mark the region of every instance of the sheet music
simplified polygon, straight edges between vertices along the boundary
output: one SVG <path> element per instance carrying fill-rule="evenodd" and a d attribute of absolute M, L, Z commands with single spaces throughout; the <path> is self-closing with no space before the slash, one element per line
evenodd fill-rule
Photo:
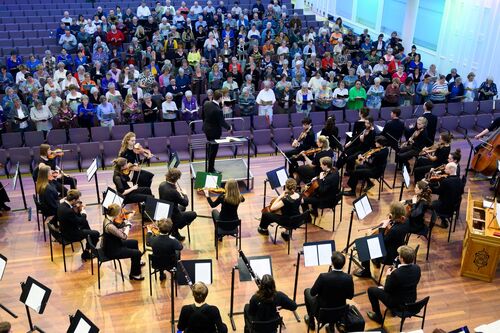
<path fill-rule="evenodd" d="M 108 208 L 110 204 L 114 203 L 114 197 L 116 196 L 115 193 L 112 192 L 108 190 L 104 198 L 102 205 L 104 208 Z"/>
<path fill-rule="evenodd" d="M 113 202 L 111 202 L 117 204 L 121 207 L 123 204 L 124 199 L 118 195 L 115 195 L 113 199 Z"/>
<path fill-rule="evenodd" d="M 250 265 L 255 274 L 260 278 L 264 277 L 262 276 L 266 274 L 272 275 L 270 261 L 267 257 L 263 259 L 250 259 Z"/>
<path fill-rule="evenodd" d="M 359 200 L 354 204 L 358 217 L 361 221 L 363 219 L 372 212 L 372 209 L 367 196 L 365 195 Z"/>
<path fill-rule="evenodd" d="M 19 172 L 19 163 L 17 163 L 16 169 L 12 183 L 12 190 L 14 191 L 16 189 L 17 183 Z"/>
<path fill-rule="evenodd" d="M 285 169 L 284 168 L 279 170 L 276 173 L 277 176 L 280 184 L 280 186 L 284 186 L 288 177 Z"/>
<path fill-rule="evenodd" d="M 89 167 L 86 172 L 87 176 L 87 179 L 89 183 L 90 181 L 97 170 L 97 159 L 94 159 L 90 166 Z"/>
<path fill-rule="evenodd" d="M 211 263 L 207 262 L 209 263 L 195 263 L 195 282 L 199 282 L 200 281 L 205 283 L 206 284 L 212 284 L 211 275 Z"/>
<path fill-rule="evenodd" d="M 176 156 L 172 156 L 174 157 L 170 160 L 168 167 L 170 168 L 168 169 L 174 168 L 177 163 L 177 161 L 178 161 Z"/>
<path fill-rule="evenodd" d="M 374 259 L 382 257 L 382 251 L 380 245 L 379 238 L 377 237 L 373 237 L 375 238 L 371 238 L 367 239 L 367 242 L 370 255 L 370 259 Z"/>
<path fill-rule="evenodd" d="M 91 327 L 83 318 L 81 319 L 80 319 L 77 326 L 74 331 L 74 333 L 86 333 L 90 332 L 91 328 Z"/>
<path fill-rule="evenodd" d="M 170 205 L 165 203 L 159 202 L 157 202 L 153 219 L 156 221 L 168 218 L 168 214 L 170 209 Z"/>
<path fill-rule="evenodd" d="M 332 249 L 332 245 L 330 244 L 320 244 L 317 246 L 318 250 L 318 257 L 319 265 L 330 265 L 331 263 Z"/>
<path fill-rule="evenodd" d="M 479 326 L 474 329 L 476 331 L 474 332 L 489 333 L 496 333 L 500 332 L 500 320 L 488 324 L 484 324 Z"/>
<path fill-rule="evenodd" d="M 45 294 L 45 290 L 40 287 L 34 283 L 33 283 L 30 290 L 27 298 L 25 304 L 26 305 L 37 312 L 37 313 L 40 312 L 41 305 Z"/>
<path fill-rule="evenodd" d="M 208 188 L 217 188 L 218 186 L 217 182 L 218 180 L 218 176 L 211 175 L 207 175 L 206 178 L 205 183 L 205 187 Z"/>
<path fill-rule="evenodd" d="M 346 132 L 346 136 L 353 138 L 352 137 L 353 133 L 351 130 L 350 132 Z"/>
<path fill-rule="evenodd" d="M 410 176 L 408 171 L 405 165 L 403 165 L 403 170 L 402 170 L 404 182 L 405 182 L 405 187 L 408 188 L 410 187 Z"/>
<path fill-rule="evenodd" d="M 215 141 L 215 142 L 219 144 L 222 143 L 229 143 L 230 141 L 230 140 L 227 136 L 226 138 L 213 140 Z"/>
<path fill-rule="evenodd" d="M 7 262 L 2 258 L 0 258 L 0 280 L 2 280 L 3 276 L 6 266 Z"/>
<path fill-rule="evenodd" d="M 304 252 L 304 265 L 307 267 L 316 266 L 320 265 L 318 263 L 317 245 L 311 245 L 309 246 L 304 246 L 303 250 Z"/>

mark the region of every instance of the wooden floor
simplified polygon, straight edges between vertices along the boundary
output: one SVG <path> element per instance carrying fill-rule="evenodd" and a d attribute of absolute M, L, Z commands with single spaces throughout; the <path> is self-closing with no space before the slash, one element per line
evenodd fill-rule
<path fill-rule="evenodd" d="M 170 283 L 153 281 L 153 297 L 149 296 L 148 280 L 141 282 L 131 282 L 126 278 L 124 284 L 110 262 L 103 265 L 100 292 L 97 285 L 97 277 L 90 274 L 90 262 L 81 263 L 79 247 L 67 256 L 68 273 L 64 273 L 60 246 L 55 246 L 54 263 L 50 261 L 49 244 L 44 242 L 42 233 L 37 230 L 35 217 L 30 222 L 26 211 L 6 213 L 0 220 L 0 253 L 9 259 L 6 272 L 0 284 L 0 302 L 19 315 L 19 319 L 13 319 L 0 309 L 0 320 L 10 320 L 16 333 L 29 329 L 25 309 L 19 301 L 20 282 L 31 276 L 45 284 L 53 290 L 44 315 L 32 314 L 33 322 L 47 332 L 65 332 L 68 326 L 68 316 L 80 308 L 104 332 L 167 332 L 170 327 Z M 500 300 L 500 273 L 492 283 L 459 277 L 459 269 L 464 227 L 461 221 L 448 244 L 446 240 L 447 231 L 435 228 L 429 261 L 425 262 L 425 251 L 419 251 L 418 262 L 422 269 L 422 278 L 418 288 L 418 298 L 431 295 L 425 328 L 426 333 L 437 327 L 449 330 L 465 324 L 472 328 L 498 319 Z M 292 296 L 294 283 L 295 261 L 304 239 L 303 231 L 294 232 L 291 255 L 286 255 L 286 244 L 280 238 L 275 246 L 268 237 L 261 236 L 256 231 L 262 205 L 264 173 L 283 164 L 282 157 L 264 156 L 252 159 L 252 171 L 255 176 L 255 189 L 245 195 L 246 201 L 240 206 L 240 216 L 243 222 L 243 237 L 242 248 L 247 256 L 270 254 L 273 260 L 273 271 L 279 289 Z M 219 261 L 215 260 L 212 220 L 199 217 L 191 226 L 191 242 L 185 242 L 184 259 L 211 258 L 214 262 L 214 280 L 207 301 L 218 306 L 229 328 L 229 302 L 231 269 L 238 259 L 234 240 L 225 239 L 220 248 Z M 309 228 L 309 241 L 334 239 L 338 248 L 343 248 L 346 242 L 352 199 L 348 197 L 345 201 L 342 222 L 337 218 L 335 232 L 331 233 L 332 214 L 328 211 L 320 224 L 324 229 L 313 226 Z M 384 189 L 381 199 L 377 200 L 375 188 L 369 192 L 375 212 L 364 221 L 354 221 L 352 240 L 365 234 L 357 229 L 377 224 L 387 213 L 389 203 L 398 198 L 399 190 Z M 319 273 L 328 267 L 306 268 L 301 264 L 297 301 L 302 304 L 304 288 L 310 287 Z M 254 282 L 237 282 L 235 294 L 235 311 L 241 311 L 256 289 Z M 77 174 L 85 203 L 96 202 L 94 182 L 87 183 L 84 174 Z M 304 332 L 307 328 L 303 322 L 297 323 L 292 313 L 282 311 L 287 332 Z M 193 302 L 188 287 L 182 286 L 175 301 L 175 312 L 178 316 L 181 306 Z M 88 210 L 92 228 L 102 231 L 102 217 L 99 212 L 99 206 L 90 206 Z M 199 215 L 209 215 L 210 208 L 203 197 L 195 193 L 195 209 Z M 468 186 L 477 197 L 488 193 L 488 182 L 468 182 Z M 154 166 L 149 169 L 156 174 L 152 191 L 156 192 L 166 170 L 164 166 Z M 353 299 L 365 317 L 370 307 L 366 294 Z M 22 202 L 19 189 L 9 192 L 12 208 L 22 208 Z M 373 281 L 354 278 L 356 292 L 361 292 L 374 285 Z M 23 177 L 29 206 L 34 207 L 31 198 L 34 187 L 30 177 Z M 101 190 L 111 183 L 111 171 L 99 172 Z M 181 164 L 180 168 L 184 173 L 181 183 L 184 189 L 189 189 L 188 164 Z M 390 317 L 385 328 L 392 332 L 398 332 L 399 320 Z M 404 326 L 407 331 L 420 328 L 420 321 L 411 318 Z M 141 242 L 140 225 L 136 224 L 130 235 Z M 243 316 L 235 316 L 237 332 L 243 332 Z M 386 175 L 392 181 L 393 164 L 389 164 Z M 410 245 L 424 244 L 423 240 L 412 237 Z M 128 276 L 129 262 L 125 259 L 124 273 Z M 367 319 L 367 329 L 376 328 L 375 324 Z M 306 312 L 303 306 L 298 309 L 301 319 Z M 410 189 L 404 197 L 413 195 Z M 466 157 L 461 170 L 465 170 Z"/>

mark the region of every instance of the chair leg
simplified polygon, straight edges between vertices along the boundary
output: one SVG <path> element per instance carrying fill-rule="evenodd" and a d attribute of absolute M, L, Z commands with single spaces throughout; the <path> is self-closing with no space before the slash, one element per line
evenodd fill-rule
<path fill-rule="evenodd" d="M 241 241 L 242 243 L 241 238 L 242 240 L 241 236 L 242 238 L 241 224 L 238 229 L 239 229 L 238 233 L 239 241 L 238 245 L 238 249 L 241 250 Z"/>
<path fill-rule="evenodd" d="M 336 204 L 332 209 L 333 216 L 332 221 L 332 232 L 336 231 L 335 230 L 335 226 L 336 212 Z"/>
<path fill-rule="evenodd" d="M 124 282 L 124 277 L 122 268 L 121 261 L 118 259 L 117 259 L 119 266 L 122 279 L 122 282 Z"/>
<path fill-rule="evenodd" d="M 276 244 L 277 236 L 278 225 L 276 225 L 275 230 L 275 234 L 273 243 Z"/>
<path fill-rule="evenodd" d="M 403 317 L 401 318 L 400 327 L 400 332 L 402 332 L 404 323 L 405 321 L 405 317 Z"/>
<path fill-rule="evenodd" d="M 305 226 L 305 242 L 307 242 L 308 236 L 308 224 L 306 221 Z"/>
<path fill-rule="evenodd" d="M 290 244 L 292 240 L 292 229 L 290 229 L 288 230 L 289 236 L 288 245 L 287 249 L 288 247 L 288 256 L 290 253 Z"/>
<path fill-rule="evenodd" d="M 91 254 L 91 275 L 94 275 L 93 261 L 93 257 Z"/>
<path fill-rule="evenodd" d="M 49 244 L 50 248 L 51 262 L 55 261 L 53 259 L 53 252 L 52 241 L 52 237 L 53 236 L 49 235 Z"/>
<path fill-rule="evenodd" d="M 151 261 L 149 261 L 148 269 L 149 281 L 149 287 L 150 295 L 152 298 L 152 281 L 151 274 L 152 276 L 151 269 Z M 156 278 L 156 273 L 155 276 Z"/>
<path fill-rule="evenodd" d="M 383 274 L 384 270 L 386 266 L 384 263 L 383 266 L 381 268 L 379 277 L 377 283 L 379 285 L 381 285 L 381 281 Z"/>
<path fill-rule="evenodd" d="M 63 243 L 62 247 L 63 259 L 64 267 L 64 271 L 67 272 L 67 270 L 65 258 L 65 246 Z"/>
<path fill-rule="evenodd" d="M 214 236 L 215 251 L 216 253 L 216 260 L 218 260 L 218 246 L 217 231 Z"/>
<path fill-rule="evenodd" d="M 427 239 L 427 246 L 426 261 L 428 261 L 430 248 L 432 232 L 433 226 L 430 226 L 429 229 L 429 231 Z"/>
<path fill-rule="evenodd" d="M 117 269 L 116 262 L 114 259 L 113 262 L 115 271 Z"/>
<path fill-rule="evenodd" d="M 101 263 L 98 259 L 97 273 L 98 277 L 98 288 L 100 291 L 100 269 L 102 262 Z"/>
<path fill-rule="evenodd" d="M 36 215 L 37 219 L 37 228 L 39 232 L 40 230 L 40 218 L 38 210 L 37 211 Z"/>
<path fill-rule="evenodd" d="M 190 242 L 191 241 L 190 232 L 190 227 L 188 224 L 187 228 L 188 234 L 188 241 Z"/>
<path fill-rule="evenodd" d="M 74 248 L 73 243 L 70 243 L 71 248 L 73 253 L 74 253 Z"/>
<path fill-rule="evenodd" d="M 447 222 L 449 223 L 448 238 L 447 240 L 449 244 L 450 241 L 452 228 L 453 228 L 452 223 L 453 225 L 453 217 Z"/>
<path fill-rule="evenodd" d="M 46 219 L 44 216 L 42 219 L 43 228 L 44 242 L 48 241 L 47 240 L 46 233 L 45 225 Z M 38 225 L 38 231 L 40 231 L 40 225 Z"/>

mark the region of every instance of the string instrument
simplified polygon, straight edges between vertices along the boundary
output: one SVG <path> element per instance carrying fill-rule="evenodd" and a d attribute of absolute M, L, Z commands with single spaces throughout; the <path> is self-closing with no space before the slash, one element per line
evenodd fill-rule
<path fill-rule="evenodd" d="M 440 166 L 434 169 L 426 174 L 425 179 L 428 182 L 438 182 L 448 177 L 448 174 L 444 173 L 445 167 L 444 163 L 443 165 Z"/>
<path fill-rule="evenodd" d="M 302 194 L 305 197 L 311 197 L 318 188 L 319 188 L 320 184 L 320 179 L 318 178 L 316 178 L 308 184 L 306 188 Z"/>
<path fill-rule="evenodd" d="M 437 150 L 445 146 L 444 144 L 438 142 L 430 147 L 426 147 L 422 149 L 422 150 L 419 154 L 419 156 L 422 156 L 434 154 Z"/>
<path fill-rule="evenodd" d="M 65 150 L 58 148 L 59 149 L 52 150 L 47 156 L 48 159 L 55 159 L 55 158 L 64 156 L 64 153 L 69 151 L 71 150 Z"/>
<path fill-rule="evenodd" d="M 500 159 L 500 135 L 498 135 L 500 132 L 500 128 L 497 128 L 483 143 L 474 155 L 471 164 L 471 169 L 484 175 L 489 176 L 493 175 L 497 168 L 497 160 Z"/>
<path fill-rule="evenodd" d="M 195 190 L 200 191 L 208 191 L 215 194 L 224 194 L 225 192 L 225 188 L 221 187 L 214 188 L 208 187 L 204 187 L 206 188 L 200 188 Z"/>
<path fill-rule="evenodd" d="M 129 211 L 124 208 L 122 208 L 122 210 L 120 214 L 116 216 L 113 220 L 115 223 L 120 224 L 124 222 L 125 220 L 129 220 L 135 215 L 135 211 Z"/>
<path fill-rule="evenodd" d="M 178 261 L 178 265 L 184 276 L 190 288 L 193 289 L 193 283 L 189 276 L 189 275 L 185 267 L 182 262 L 183 261 Z"/>
<path fill-rule="evenodd" d="M 361 135 L 367 136 L 371 130 L 371 127 L 370 129 L 366 129 L 366 128 L 362 131 L 355 137 L 351 140 L 345 144 L 344 149 L 350 146 L 357 140 L 361 137 Z"/>
<path fill-rule="evenodd" d="M 321 148 L 313 148 L 303 151 L 300 153 L 292 156 L 292 158 L 296 159 L 297 158 L 301 155 L 310 156 L 320 152 L 323 149 Z"/>
<path fill-rule="evenodd" d="M 361 164 L 366 160 L 370 158 L 371 156 L 372 155 L 382 150 L 384 148 L 382 147 L 378 147 L 380 148 L 375 148 L 371 149 L 363 154 L 357 158 L 356 163 L 357 165 Z"/>
<path fill-rule="evenodd" d="M 301 132 L 299 136 L 296 140 L 298 142 L 300 142 L 305 139 L 309 132 L 311 128 L 310 126 L 308 129 Z"/>
<path fill-rule="evenodd" d="M 77 201 L 75 205 L 73 207 L 73 211 L 74 209 L 75 213 L 80 214 L 81 214 L 81 213 L 85 207 L 85 205 L 81 202 L 83 201 Z"/>
<path fill-rule="evenodd" d="M 416 129 L 407 141 L 402 144 L 400 148 L 401 148 L 413 145 L 414 142 L 417 137 L 423 132 L 424 128 L 420 128 L 422 129 Z"/>
<path fill-rule="evenodd" d="M 127 164 L 126 168 L 121 171 L 124 175 L 128 175 L 132 172 L 130 171 L 134 171 L 134 168 L 139 166 L 137 164 L 127 163 Z"/>
<path fill-rule="evenodd" d="M 389 223 L 385 228 L 384 231 L 384 235 L 387 235 L 390 231 L 396 222 L 391 219 Z M 372 235 L 377 235 L 380 233 L 380 229 L 383 224 L 386 221 L 382 221 L 380 224 L 372 228 L 375 230 L 372 233 Z"/>
<path fill-rule="evenodd" d="M 261 213 L 266 213 L 273 212 L 279 215 L 281 215 L 281 209 L 273 211 L 272 212 L 271 207 L 278 199 L 278 197 L 275 197 L 270 201 L 269 205 L 264 207 L 261 211 Z"/>
<path fill-rule="evenodd" d="M 261 281 L 257 274 L 254 272 L 247 258 L 243 252 L 244 251 L 239 250 L 239 255 L 247 268 L 250 274 L 258 286 L 260 286 Z"/>
<path fill-rule="evenodd" d="M 140 143 L 136 143 L 133 148 L 133 152 L 138 155 L 142 155 L 149 159 L 149 158 L 153 157 L 159 160 L 159 157 L 151 153 L 151 150 L 144 148 Z"/>

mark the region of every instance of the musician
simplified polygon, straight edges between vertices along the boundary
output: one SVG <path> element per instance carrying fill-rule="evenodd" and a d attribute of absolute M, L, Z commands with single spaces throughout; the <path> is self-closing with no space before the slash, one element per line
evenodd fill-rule
<path fill-rule="evenodd" d="M 428 142 L 428 137 L 426 128 L 427 126 L 427 119 L 423 117 L 419 117 L 416 122 L 416 125 L 412 128 L 405 130 L 406 134 L 407 140 L 401 147 L 397 155 L 397 159 L 399 164 L 405 164 L 408 170 L 410 170 L 408 161 L 413 158 L 418 156 L 424 147 L 426 147 Z"/>
<path fill-rule="evenodd" d="M 325 157 L 329 157 L 331 161 L 334 152 L 330 149 L 328 137 L 321 135 L 316 139 L 316 144 L 318 148 L 307 151 L 302 151 L 300 154 L 304 160 L 304 165 L 298 166 L 293 176 L 299 186 L 302 181 L 307 184 L 315 177 L 319 175 L 322 170 L 320 164 L 321 158 Z M 317 151 L 310 157 L 306 152 Z"/>
<path fill-rule="evenodd" d="M 225 121 L 221 107 L 222 99 L 222 93 L 218 90 L 214 92 L 213 100 L 204 103 L 202 115 L 203 125 L 203 131 L 205 134 L 208 141 L 216 140 L 221 138 L 222 128 L 231 131 L 232 129 L 230 125 Z M 207 172 L 214 173 L 219 172 L 214 167 L 219 145 L 217 144 L 209 144 L 208 159 L 208 167 Z"/>
<path fill-rule="evenodd" d="M 365 192 L 374 186 L 370 179 L 373 178 L 378 178 L 382 175 L 386 168 L 389 151 L 387 147 L 387 139 L 382 136 L 377 136 L 375 139 L 375 148 L 367 154 L 358 154 L 358 164 L 354 170 L 350 175 L 347 183 L 350 188 L 349 192 L 344 190 L 343 195 L 348 196 L 355 196 L 357 184 L 360 180 L 364 180 L 366 184 Z"/>
<path fill-rule="evenodd" d="M 151 225 L 147 225 L 146 243 L 150 245 L 153 250 L 153 254 L 159 260 L 153 264 L 156 269 L 160 269 L 160 281 L 166 280 L 165 270 L 170 270 L 176 266 L 177 261 L 180 257 L 180 252 L 183 248 L 183 245 L 176 239 L 170 235 L 173 227 L 173 223 L 171 219 L 162 219 L 157 222 L 159 234 L 154 236 Z"/>
<path fill-rule="evenodd" d="M 400 119 L 401 110 L 398 108 L 394 108 L 391 112 L 391 119 L 385 125 L 383 129 L 381 134 L 387 138 L 388 142 L 388 146 L 397 151 L 399 148 L 399 142 L 404 132 L 405 128 L 404 123 Z"/>
<path fill-rule="evenodd" d="M 240 194 L 239 187 L 237 181 L 233 179 L 229 179 L 226 183 L 224 189 L 225 189 L 224 193 L 220 194 L 214 202 L 209 195 L 209 191 L 207 189 L 205 192 L 207 200 L 211 208 L 213 208 L 211 213 L 213 221 L 234 221 L 239 219 L 237 209 L 238 211 L 239 204 L 245 201 L 245 198 Z M 221 209 L 220 212 L 214 207 L 221 205 Z"/>
<path fill-rule="evenodd" d="M 10 207 L 6 205 L 6 202 L 10 202 L 10 199 L 5 189 L 5 187 L 0 181 L 0 210 L 6 211 L 10 211 L 11 209 Z M 2 216 L 2 213 L 0 213 L 0 216 Z"/>
<path fill-rule="evenodd" d="M 145 202 L 148 197 L 153 196 L 150 188 L 148 187 L 139 186 L 138 184 L 129 185 L 130 179 L 129 175 L 131 171 L 135 166 L 131 165 L 124 157 L 119 157 L 113 161 L 114 168 L 113 177 L 113 182 L 115 186 L 118 193 L 124 197 L 124 204 L 129 203 L 136 203 Z"/>
<path fill-rule="evenodd" d="M 358 134 L 353 140 L 347 143 L 343 152 L 340 156 L 337 162 L 337 168 L 341 168 L 346 164 L 346 169 L 349 173 L 354 169 L 356 160 L 360 154 L 362 154 L 368 151 L 374 147 L 375 143 L 375 132 L 373 123 L 374 121 L 372 116 L 368 116 L 364 123 L 365 127 L 363 131 Z"/>
<path fill-rule="evenodd" d="M 377 227 L 378 234 L 383 234 L 383 239 L 386 250 L 386 256 L 383 258 L 376 259 L 372 261 L 377 268 L 380 268 L 381 262 L 391 265 L 398 254 L 396 249 L 405 244 L 406 235 L 409 231 L 409 225 L 406 219 L 406 210 L 403 204 L 399 202 L 393 202 L 390 206 L 390 211 L 389 218 L 382 221 Z M 371 277 L 370 260 L 362 262 L 363 269 L 354 272 L 354 275 L 361 278 Z"/>
<path fill-rule="evenodd" d="M 480 139 L 487 135 L 487 134 L 492 133 L 498 129 L 499 127 L 500 129 L 500 116 L 498 117 L 496 117 L 492 122 L 489 127 L 486 128 L 475 136 L 474 138 L 479 140 Z M 477 147 L 476 150 L 477 152 Z"/>
<path fill-rule="evenodd" d="M 433 144 L 436 132 L 438 120 L 436 116 L 432 114 L 433 104 L 431 101 L 428 101 L 423 104 L 423 112 L 424 110 L 422 117 L 423 117 L 427 119 L 427 127 L 426 125 L 427 131 L 428 141 L 427 145 L 431 145 Z"/>
<path fill-rule="evenodd" d="M 77 189 L 77 179 L 66 174 L 62 170 L 56 163 L 57 158 L 63 159 L 64 153 L 61 149 L 52 151 L 49 144 L 41 144 L 39 148 L 40 156 L 39 163 L 43 163 L 46 165 L 50 166 L 51 170 L 57 172 L 53 173 L 56 175 L 56 181 L 59 193 L 64 193 L 64 194 L 68 191 L 66 190 L 63 191 L 64 185 L 69 185 L 71 189 Z"/>
<path fill-rule="evenodd" d="M 177 327 L 179 331 L 194 333 L 228 333 L 227 327 L 223 322 L 218 308 L 215 306 L 207 304 L 205 301 L 208 294 L 208 287 L 202 282 L 195 282 L 192 287 L 192 292 L 195 303 L 183 306 L 180 313 Z"/>
<path fill-rule="evenodd" d="M 315 147 L 315 137 L 314 133 L 312 129 L 312 123 L 311 119 L 306 117 L 307 118 L 302 119 L 302 126 L 303 130 L 297 139 L 292 142 L 293 149 L 285 153 L 286 157 L 290 158 L 289 173 L 291 175 L 293 175 L 298 166 L 298 161 L 303 161 L 304 159 L 301 152 Z"/>
<path fill-rule="evenodd" d="M 269 235 L 268 226 L 274 222 L 282 226 L 286 226 L 286 223 L 289 222 L 290 217 L 300 215 L 299 209 L 302 199 L 302 195 L 296 192 L 297 184 L 293 178 L 288 178 L 285 184 L 285 191 L 277 197 L 271 205 L 269 212 L 263 212 L 261 218 L 259 226 L 257 230 L 261 235 Z M 281 234 L 285 241 L 289 241 L 289 234 L 283 231 Z M 281 215 L 276 212 L 281 209 Z"/>
<path fill-rule="evenodd" d="M 179 230 L 190 224 L 195 220 L 197 216 L 196 212 L 188 211 L 181 212 L 179 205 L 182 206 L 187 207 L 189 203 L 189 200 L 187 195 L 177 183 L 182 175 L 180 169 L 173 168 L 168 170 L 167 174 L 165 176 L 166 180 L 159 185 L 159 196 L 161 200 L 169 201 L 173 203 L 171 218 L 173 222 L 173 226 L 171 235 L 181 242 L 186 238 L 180 235 Z"/>
<path fill-rule="evenodd" d="M 44 216 L 53 216 L 53 219 L 49 222 L 57 226 L 57 211 L 59 204 L 59 197 L 57 189 L 54 183 L 54 179 L 52 171 L 50 167 L 42 163 L 38 168 L 38 173 L 36 182 L 35 187 L 36 194 L 38 195 L 38 199 L 41 205 L 41 210 Z"/>
<path fill-rule="evenodd" d="M 415 189 L 415 195 L 410 199 L 403 202 L 406 206 L 407 212 L 408 212 L 407 216 L 409 224 L 409 231 L 412 233 L 426 235 L 428 230 L 427 226 L 424 222 L 424 218 L 426 211 L 430 208 L 431 202 L 431 197 L 432 193 L 429 185 L 430 184 L 423 180 L 419 180 L 421 181 L 416 182 Z"/>
<path fill-rule="evenodd" d="M 353 124 L 352 133 L 352 137 L 349 139 L 353 139 L 362 132 L 364 131 L 365 127 L 365 122 L 369 115 L 370 109 L 366 107 L 361 107 L 363 108 L 360 108 L 358 113 L 359 119 Z"/>
<path fill-rule="evenodd" d="M 439 187 L 434 191 L 439 196 L 437 200 L 433 201 L 431 205 L 432 207 L 438 215 L 445 215 L 452 214 L 456 210 L 459 203 L 460 203 L 461 197 L 464 191 L 464 185 L 462 181 L 456 173 L 457 169 L 457 165 L 453 162 L 446 164 L 444 172 L 449 176 L 441 181 Z M 444 228 L 448 228 L 448 223 L 446 220 L 442 220 L 440 227 Z"/>
<path fill-rule="evenodd" d="M 397 248 L 397 257 L 400 263 L 396 263 L 387 270 L 385 283 L 384 287 L 372 287 L 368 288 L 368 296 L 373 310 L 367 313 L 370 319 L 382 325 L 383 317 L 380 308 L 379 300 L 387 307 L 391 309 L 397 309 L 402 305 L 406 303 L 412 303 L 416 301 L 417 295 L 417 286 L 421 276 L 421 271 L 419 266 L 414 264 L 415 258 L 415 252 L 411 247 L 404 245 Z"/>
<path fill-rule="evenodd" d="M 57 216 L 63 238 L 68 241 L 73 242 L 80 241 L 90 236 L 93 245 L 98 244 L 100 233 L 97 231 L 91 229 L 87 220 L 87 215 L 85 207 L 80 200 L 81 192 L 75 189 L 71 189 L 58 207 L 57 212 Z M 91 254 L 88 242 L 81 256 L 82 260 L 91 259 Z"/>
<path fill-rule="evenodd" d="M 440 138 L 438 143 L 430 147 L 424 147 L 421 152 L 415 163 L 413 171 L 414 175 L 415 183 L 424 178 L 426 173 L 428 173 L 432 168 L 436 168 L 441 166 L 447 163 L 448 157 L 450 153 L 450 144 L 452 139 L 452 135 L 446 132 L 440 134 Z"/>
<path fill-rule="evenodd" d="M 11 329 L 11 325 L 10 323 L 6 321 L 2 321 L 1 323 L 0 321 L 0 333 L 12 333 L 13 331 Z"/>
<path fill-rule="evenodd" d="M 294 311 L 297 309 L 297 304 L 284 293 L 276 290 L 275 282 L 272 276 L 266 273 L 261 279 L 258 287 L 258 291 L 251 297 L 249 304 L 245 304 L 244 311 L 245 326 L 244 331 L 246 333 L 250 332 L 251 322 L 254 321 L 267 321 L 272 320 L 278 317 L 280 313 L 276 310 L 283 309 Z M 256 333 L 275 333 L 277 330 L 268 330 L 266 331 L 252 331 Z"/>
<path fill-rule="evenodd" d="M 146 170 L 142 169 L 143 164 L 150 160 L 153 156 L 149 150 L 141 149 L 143 147 L 136 143 L 136 135 L 132 132 L 128 132 L 123 138 L 118 156 L 126 159 L 128 163 L 135 164 L 136 166 L 133 170 L 132 182 L 140 187 L 151 188 L 152 181 L 154 174 Z"/>
<path fill-rule="evenodd" d="M 142 254 L 138 247 L 138 240 L 127 239 L 132 224 L 126 218 L 122 221 L 118 218 L 121 212 L 121 207 L 117 204 L 110 204 L 107 209 L 104 220 L 103 235 L 103 241 L 102 246 L 106 256 L 111 259 L 122 259 L 131 258 L 131 265 L 129 277 L 130 280 L 142 281 L 144 278 L 141 273 L 141 267 L 145 265 L 141 261 Z"/>
<path fill-rule="evenodd" d="M 339 307 L 346 304 L 346 300 L 354 298 L 354 285 L 352 276 L 342 271 L 345 264 L 345 257 L 340 251 L 333 251 L 331 258 L 333 270 L 327 273 L 321 273 L 317 278 L 312 287 L 304 290 L 304 299 L 308 314 L 304 317 L 304 321 L 308 324 L 310 330 L 315 330 L 315 318 L 318 318 L 320 308 L 330 308 Z"/>
<path fill-rule="evenodd" d="M 461 149 L 457 148 L 455 151 L 450 153 L 448 157 L 448 163 L 454 162 L 457 166 L 457 170 L 456 174 L 460 177 L 461 173 L 460 169 L 460 165 L 459 163 L 461 159 Z"/>
<path fill-rule="evenodd" d="M 313 216 L 318 216 L 317 209 L 320 208 L 330 208 L 337 203 L 339 188 L 340 177 L 337 169 L 333 167 L 332 157 L 326 156 L 321 158 L 319 162 L 321 170 L 318 177 L 316 177 L 312 180 L 318 182 L 318 186 L 312 196 L 304 197 L 302 207 L 303 211 L 312 208 L 311 212 Z"/>
<path fill-rule="evenodd" d="M 340 150 L 343 148 L 340 142 L 339 132 L 338 128 L 335 123 L 336 119 L 335 120 L 335 115 L 332 114 L 332 115 L 328 117 L 326 122 L 324 126 L 320 132 L 320 135 L 326 136 L 328 139 L 329 143 L 329 147 L 336 150 Z"/>

